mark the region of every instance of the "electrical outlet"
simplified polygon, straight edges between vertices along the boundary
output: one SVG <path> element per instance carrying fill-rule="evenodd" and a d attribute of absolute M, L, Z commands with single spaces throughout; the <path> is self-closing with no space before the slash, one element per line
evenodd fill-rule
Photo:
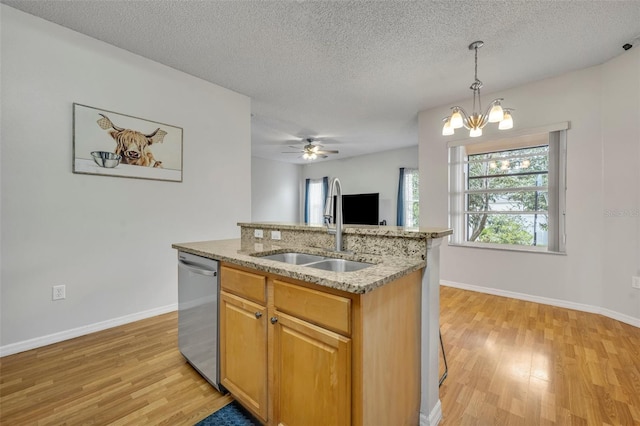
<path fill-rule="evenodd" d="M 65 299 L 66 297 L 66 287 L 67 286 L 63 285 L 52 286 L 52 300 L 58 300 Z"/>
<path fill-rule="evenodd" d="M 263 238 L 263 230 L 259 229 L 255 229 L 254 232 L 254 237 L 257 238 Z"/>
<path fill-rule="evenodd" d="M 281 240 L 281 232 L 278 230 L 274 230 L 272 231 L 271 232 L 271 239 L 274 240 Z"/>
<path fill-rule="evenodd" d="M 633 276 L 632 279 L 632 287 L 638 289 L 640 289 L 640 276 Z"/>

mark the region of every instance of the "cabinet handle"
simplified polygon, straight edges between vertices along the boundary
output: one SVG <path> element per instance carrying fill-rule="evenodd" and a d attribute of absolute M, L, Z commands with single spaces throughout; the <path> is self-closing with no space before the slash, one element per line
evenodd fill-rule
<path fill-rule="evenodd" d="M 271 317 L 270 320 L 271 323 L 274 324 L 278 321 L 278 318 L 276 317 Z"/>
<path fill-rule="evenodd" d="M 263 314 L 262 313 L 258 311 L 259 312 L 255 312 L 255 315 L 256 319 L 257 319 L 261 318 Z"/>

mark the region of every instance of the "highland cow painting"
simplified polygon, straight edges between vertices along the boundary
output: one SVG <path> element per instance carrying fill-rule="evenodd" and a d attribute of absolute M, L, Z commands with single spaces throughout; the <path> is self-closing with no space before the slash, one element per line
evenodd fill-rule
<path fill-rule="evenodd" d="M 74 148 L 73 173 L 105 175 L 112 176 L 182 182 L 182 156 L 183 130 L 179 127 L 74 103 L 73 108 L 73 142 Z"/>

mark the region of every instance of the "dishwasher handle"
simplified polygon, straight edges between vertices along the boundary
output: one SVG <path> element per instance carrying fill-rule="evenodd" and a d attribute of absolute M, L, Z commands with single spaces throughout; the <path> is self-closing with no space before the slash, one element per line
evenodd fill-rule
<path fill-rule="evenodd" d="M 193 266 L 182 260 L 179 260 L 179 268 L 183 268 L 192 272 L 198 274 L 206 276 L 217 276 L 217 271 L 213 270 L 204 269 Z"/>

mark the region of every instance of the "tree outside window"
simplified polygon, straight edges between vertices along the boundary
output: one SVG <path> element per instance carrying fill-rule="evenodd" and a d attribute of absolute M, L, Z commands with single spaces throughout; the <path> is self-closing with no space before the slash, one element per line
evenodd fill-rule
<path fill-rule="evenodd" d="M 467 229 L 467 240 L 488 243 L 534 246 L 546 246 L 548 242 L 548 156 L 549 146 L 544 146 L 484 153 L 468 156 L 466 178 L 466 203 L 465 214 Z"/>
<path fill-rule="evenodd" d="M 419 169 L 412 169 L 404 168 L 404 204 L 405 226 L 410 227 L 419 227 Z"/>

